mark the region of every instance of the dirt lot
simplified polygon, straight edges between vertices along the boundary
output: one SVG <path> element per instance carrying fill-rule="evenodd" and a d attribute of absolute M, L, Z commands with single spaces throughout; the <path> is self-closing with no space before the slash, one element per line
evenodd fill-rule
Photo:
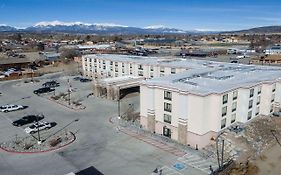
<path fill-rule="evenodd" d="M 280 162 L 281 160 L 281 146 L 277 144 L 270 149 L 264 152 L 264 153 L 260 158 L 253 162 L 257 165 L 258 169 L 258 175 L 276 175 L 280 174 L 281 170 Z"/>

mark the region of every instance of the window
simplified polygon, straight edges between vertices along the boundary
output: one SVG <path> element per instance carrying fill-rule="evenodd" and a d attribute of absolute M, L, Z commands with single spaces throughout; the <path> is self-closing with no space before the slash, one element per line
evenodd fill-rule
<path fill-rule="evenodd" d="M 276 90 L 276 84 L 273 84 L 272 88 L 272 92 L 275 92 Z"/>
<path fill-rule="evenodd" d="M 226 104 L 228 101 L 228 94 L 224 94 L 226 95 L 223 95 L 223 104 Z"/>
<path fill-rule="evenodd" d="M 103 67 L 104 71 L 106 68 L 105 64 Z"/>
<path fill-rule="evenodd" d="M 253 105 L 253 100 L 251 100 L 249 101 L 249 105 L 248 109 L 251 109 Z"/>
<path fill-rule="evenodd" d="M 172 98 L 172 93 L 169 91 L 164 91 L 164 99 L 169 100 L 173 99 Z"/>
<path fill-rule="evenodd" d="M 257 116 L 259 114 L 260 108 L 258 106 L 256 109 L 255 115 Z"/>
<path fill-rule="evenodd" d="M 233 100 L 236 100 L 238 96 L 238 91 L 236 90 L 237 91 L 233 91 Z"/>
<path fill-rule="evenodd" d="M 260 98 L 262 97 L 258 96 L 257 99 L 257 100 L 256 104 L 259 105 L 260 103 Z"/>
<path fill-rule="evenodd" d="M 103 60 L 103 64 L 105 64 L 105 60 Z"/>
<path fill-rule="evenodd" d="M 164 115 L 164 122 L 171 124 L 171 115 L 165 114 Z"/>
<path fill-rule="evenodd" d="M 115 72 L 118 72 L 118 67 L 115 67 Z"/>
<path fill-rule="evenodd" d="M 138 68 L 139 70 L 143 70 L 143 66 L 142 65 L 138 65 Z"/>
<path fill-rule="evenodd" d="M 165 126 L 163 128 L 163 135 L 167 137 L 171 138 L 171 130 Z"/>
<path fill-rule="evenodd" d="M 113 61 L 110 61 L 110 65 L 113 65 Z"/>
<path fill-rule="evenodd" d="M 252 111 L 249 111 L 248 113 L 247 120 L 250 120 L 252 117 Z"/>
<path fill-rule="evenodd" d="M 118 67 L 118 62 L 115 62 L 115 67 Z"/>
<path fill-rule="evenodd" d="M 124 63 L 122 63 L 122 67 L 124 67 Z"/>
<path fill-rule="evenodd" d="M 169 103 L 164 102 L 164 111 L 171 112 L 172 109 L 172 105 Z"/>
<path fill-rule="evenodd" d="M 233 102 L 232 105 L 232 112 L 236 111 L 237 106 L 237 102 Z"/>
<path fill-rule="evenodd" d="M 175 74 L 176 73 L 176 69 L 175 68 L 171 68 L 171 74 Z"/>
<path fill-rule="evenodd" d="M 154 70 L 153 66 L 150 66 L 150 71 L 154 71 Z"/>
<path fill-rule="evenodd" d="M 143 71 L 139 71 L 138 74 L 139 76 L 143 76 Z"/>
<path fill-rule="evenodd" d="M 130 64 L 130 68 L 132 68 L 132 64 Z"/>
<path fill-rule="evenodd" d="M 227 106 L 224 106 L 222 109 L 222 117 L 226 116 L 227 112 Z"/>
<path fill-rule="evenodd" d="M 236 113 L 235 113 L 231 115 L 231 123 L 234 123 L 236 120 Z"/>
<path fill-rule="evenodd" d="M 150 78 L 153 78 L 154 77 L 152 72 L 150 75 Z"/>
<path fill-rule="evenodd" d="M 250 98 L 253 97 L 254 93 L 254 89 L 250 89 Z"/>
<path fill-rule="evenodd" d="M 164 73 L 165 69 L 164 67 L 160 67 L 160 72 L 163 73 Z"/>
<path fill-rule="evenodd" d="M 274 112 L 273 111 L 273 105 L 271 105 L 270 109 L 270 113 Z"/>
<path fill-rule="evenodd" d="M 225 118 L 221 120 L 221 129 L 225 128 L 226 124 L 226 118 Z"/>
<path fill-rule="evenodd" d="M 271 98 L 271 102 L 274 102 L 275 98 L 275 94 L 272 94 Z"/>
<path fill-rule="evenodd" d="M 258 94 L 261 94 L 261 86 L 259 86 L 258 89 Z"/>
<path fill-rule="evenodd" d="M 94 62 L 97 62 L 96 58 L 95 60 L 94 58 Z"/>

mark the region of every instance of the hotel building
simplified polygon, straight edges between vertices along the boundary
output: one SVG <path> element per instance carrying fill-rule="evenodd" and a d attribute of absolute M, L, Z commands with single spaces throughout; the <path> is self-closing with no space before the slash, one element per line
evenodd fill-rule
<path fill-rule="evenodd" d="M 85 55 L 83 61 L 83 67 L 85 75 L 99 77 L 116 76 L 122 76 L 128 74 L 134 76 L 143 76 L 148 79 L 140 82 L 140 120 L 143 127 L 148 130 L 165 136 L 178 141 L 178 142 L 200 148 L 204 147 L 210 143 L 212 139 L 216 137 L 217 133 L 237 122 L 245 123 L 260 115 L 268 115 L 279 109 L 279 105 L 281 101 L 281 69 L 272 67 L 259 66 L 235 64 L 214 62 L 202 60 L 183 60 L 173 59 L 169 60 L 146 57 L 141 57 L 118 55 Z M 114 71 L 115 66 L 118 71 Z"/>

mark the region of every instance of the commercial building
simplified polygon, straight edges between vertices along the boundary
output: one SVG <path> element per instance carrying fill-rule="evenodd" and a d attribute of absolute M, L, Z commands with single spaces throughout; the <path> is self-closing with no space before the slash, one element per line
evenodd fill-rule
<path fill-rule="evenodd" d="M 281 53 L 281 45 L 279 44 L 277 44 L 273 46 L 268 48 L 268 49 L 265 50 L 265 54 L 270 55 L 280 55 Z"/>
<path fill-rule="evenodd" d="M 146 57 L 141 56 L 121 55 L 99 54 L 93 54 L 91 55 L 84 55 L 82 58 L 82 66 L 85 77 L 86 76 L 98 78 L 117 77 L 128 75 L 135 76 L 139 76 L 147 78 L 152 78 L 164 76 L 178 73 L 183 72 L 187 70 L 200 67 L 204 68 L 205 67 L 202 63 L 202 61 L 180 59 L 176 58 L 170 58 Z"/>
<path fill-rule="evenodd" d="M 196 60 L 190 59 L 186 60 L 180 59 L 163 59 L 152 57 L 146 57 L 122 55 L 84 55 L 82 61 L 84 75 L 88 76 L 101 78 L 127 76 L 138 77 L 143 77 L 147 79 L 140 82 L 140 120 L 143 127 L 148 130 L 165 136 L 187 145 L 194 147 L 202 148 L 210 143 L 220 131 L 238 122 L 245 123 L 260 115 L 268 115 L 278 109 L 281 101 L 281 69 L 272 67 L 224 63 L 201 60 Z"/>
<path fill-rule="evenodd" d="M 218 132 L 237 122 L 245 123 L 259 115 L 268 115 L 278 108 L 281 101 L 281 69 L 266 67 L 231 65 L 222 63 L 219 67 L 193 69 L 179 74 L 147 80 L 141 83 L 140 92 L 140 116 L 143 127 L 150 131 L 169 137 L 183 144 L 188 144 L 194 147 L 201 148 L 209 144 L 211 140 L 215 139 Z"/>

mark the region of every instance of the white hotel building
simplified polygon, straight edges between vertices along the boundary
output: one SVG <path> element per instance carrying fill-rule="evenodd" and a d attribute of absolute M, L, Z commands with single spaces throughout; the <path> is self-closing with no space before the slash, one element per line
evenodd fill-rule
<path fill-rule="evenodd" d="M 216 137 L 217 133 L 231 125 L 237 122 L 245 123 L 259 115 L 268 115 L 278 108 L 281 101 L 281 69 L 272 67 L 233 64 L 196 60 L 177 60 L 169 61 L 161 59 L 120 55 L 87 55 L 83 57 L 83 67 L 85 75 L 90 76 L 121 76 L 126 75 L 143 76 L 148 79 L 140 83 L 140 118 L 142 126 L 148 130 L 171 138 L 183 144 L 188 144 L 194 147 L 202 148 L 210 143 L 211 139 Z"/>

